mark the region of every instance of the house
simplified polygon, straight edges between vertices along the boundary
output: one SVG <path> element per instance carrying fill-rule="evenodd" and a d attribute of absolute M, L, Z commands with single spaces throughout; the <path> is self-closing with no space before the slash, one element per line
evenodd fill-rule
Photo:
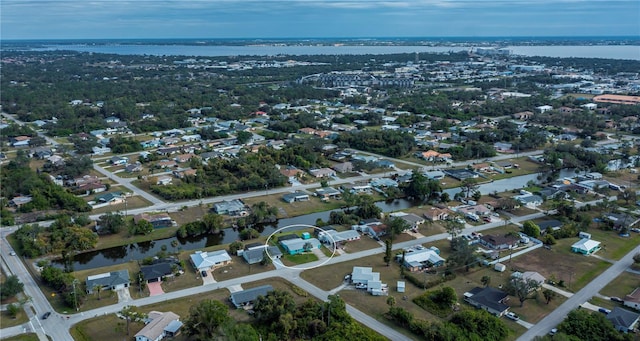
<path fill-rule="evenodd" d="M 582 254 L 587 255 L 591 254 L 597 251 L 601 248 L 600 245 L 601 243 L 597 241 L 590 239 L 588 239 L 584 238 L 575 243 L 571 246 L 571 251 L 573 252 Z"/>
<path fill-rule="evenodd" d="M 417 229 L 418 227 L 426 222 L 424 218 L 412 213 L 396 212 L 398 213 L 391 213 L 390 216 L 392 216 L 396 218 L 401 219 L 406 222 L 410 229 Z"/>
<path fill-rule="evenodd" d="M 14 207 L 18 208 L 25 204 L 26 204 L 32 201 L 32 197 L 30 196 L 16 196 L 9 201 L 9 205 L 12 207 Z"/>
<path fill-rule="evenodd" d="M 482 245 L 495 250 L 509 249 L 517 247 L 520 240 L 520 238 L 512 235 L 508 235 L 500 236 L 494 235 L 488 234 L 490 235 L 484 235 L 480 238 L 480 242 Z"/>
<path fill-rule="evenodd" d="M 324 200 L 327 200 L 333 198 L 338 198 L 341 196 L 341 192 L 334 188 L 330 187 L 325 187 L 317 189 L 316 188 L 315 195 L 317 196 Z"/>
<path fill-rule="evenodd" d="M 111 151 L 111 148 L 104 146 L 96 146 L 92 147 L 92 153 L 95 155 L 101 155 L 112 152 Z"/>
<path fill-rule="evenodd" d="M 130 164 L 125 167 L 125 172 L 129 173 L 138 172 L 142 171 L 143 169 L 142 164 L 139 162 L 134 163 L 136 164 Z"/>
<path fill-rule="evenodd" d="M 623 300 L 623 305 L 637 310 L 640 310 L 640 287 L 635 288 L 630 294 L 626 295 Z"/>
<path fill-rule="evenodd" d="M 441 171 L 437 170 L 433 170 L 435 171 L 427 171 L 422 174 L 427 178 L 431 180 L 440 180 L 444 179 L 445 175 L 445 173 Z"/>
<path fill-rule="evenodd" d="M 282 198 L 285 202 L 290 203 L 301 201 L 307 201 L 310 199 L 308 194 L 304 192 L 299 191 L 295 191 L 297 192 L 284 194 Z"/>
<path fill-rule="evenodd" d="M 558 230 L 562 227 L 563 223 L 561 221 L 557 220 L 553 219 L 555 220 L 547 220 L 537 223 L 537 224 L 541 231 L 554 231 Z"/>
<path fill-rule="evenodd" d="M 95 196 L 95 201 L 102 204 L 112 204 L 112 205 L 121 203 L 125 201 L 125 198 L 122 192 L 116 191 L 118 192 L 107 193 Z"/>
<path fill-rule="evenodd" d="M 310 168 L 309 173 L 316 178 L 324 178 L 335 177 L 336 175 L 336 171 L 332 169 L 328 168 L 319 168 L 317 169 L 311 169 Z"/>
<path fill-rule="evenodd" d="M 304 239 L 297 237 L 299 238 L 294 238 L 285 240 L 279 239 L 280 245 L 284 248 L 287 253 L 291 255 L 300 254 L 313 249 L 314 248 L 320 249 L 322 245 L 319 240 L 315 238 Z"/>
<path fill-rule="evenodd" d="M 110 163 L 115 166 L 121 166 L 126 165 L 129 163 L 129 159 L 125 157 L 118 156 L 114 156 L 110 159 Z"/>
<path fill-rule="evenodd" d="M 226 250 L 221 250 L 217 251 L 208 252 L 204 251 L 197 251 L 193 254 L 190 255 L 191 262 L 198 271 L 214 269 L 218 267 L 224 266 L 230 264 L 232 260 Z"/>
<path fill-rule="evenodd" d="M 130 280 L 128 270 L 127 269 L 116 271 L 89 276 L 88 276 L 86 280 L 86 289 L 88 294 L 92 294 L 94 289 L 98 287 L 98 286 L 102 289 L 112 290 L 116 290 L 126 288 L 130 286 Z"/>
<path fill-rule="evenodd" d="M 505 303 L 508 298 L 508 294 L 498 289 L 487 287 L 484 288 L 476 287 L 468 292 L 464 293 L 464 300 L 476 308 L 482 309 L 496 316 L 503 316 L 508 311 L 509 307 Z"/>
<path fill-rule="evenodd" d="M 167 168 L 172 168 L 177 166 L 177 162 L 174 160 L 162 160 L 157 162 L 156 166 L 162 169 Z"/>
<path fill-rule="evenodd" d="M 226 200 L 222 202 L 214 204 L 213 210 L 217 214 L 223 214 L 233 216 L 243 216 L 248 214 L 247 210 L 244 203 L 238 199 L 228 201 Z"/>
<path fill-rule="evenodd" d="M 319 240 L 323 243 L 331 246 L 335 246 L 337 244 L 343 244 L 347 242 L 359 240 L 361 236 L 359 232 L 354 230 L 349 230 L 338 232 L 332 229 L 330 230 L 325 230 L 318 233 Z"/>
<path fill-rule="evenodd" d="M 376 272 L 372 272 L 372 267 L 360 267 L 354 266 L 351 275 L 351 282 L 354 284 L 362 284 L 367 285 L 371 281 L 380 281 L 380 273 Z"/>
<path fill-rule="evenodd" d="M 141 266 L 141 271 L 143 278 L 147 283 L 160 282 L 165 277 L 172 277 L 173 273 L 171 264 L 166 262 L 162 262 L 158 263 L 149 265 Z"/>
<path fill-rule="evenodd" d="M 139 221 L 144 220 L 150 222 L 154 228 L 162 228 L 169 227 L 173 226 L 174 222 L 171 218 L 167 213 L 157 213 L 155 214 L 141 213 L 133 216 L 133 218 L 136 225 Z"/>
<path fill-rule="evenodd" d="M 264 285 L 257 287 L 253 288 L 235 292 L 231 294 L 230 299 L 231 303 L 237 308 L 246 307 L 250 306 L 259 296 L 266 296 L 269 292 L 273 291 L 273 287 L 270 285 Z"/>
<path fill-rule="evenodd" d="M 348 162 L 345 162 L 339 163 L 333 166 L 333 168 L 336 172 L 341 173 L 348 173 L 353 171 L 354 169 L 353 165 L 352 163 L 347 161 Z"/>
<path fill-rule="evenodd" d="M 259 245 L 252 247 L 247 246 L 243 252 L 242 251 L 242 256 L 248 264 L 254 264 L 262 262 L 266 252 L 271 259 L 279 259 L 282 257 L 282 253 L 277 246 L 267 246 L 259 243 Z"/>
<path fill-rule="evenodd" d="M 512 273 L 511 277 L 514 278 L 520 278 L 526 282 L 533 281 L 534 281 L 539 284 L 537 285 L 541 287 L 544 282 L 545 284 L 545 279 L 542 275 L 537 272 L 528 271 L 524 272 L 520 272 L 516 271 L 516 272 Z"/>
<path fill-rule="evenodd" d="M 166 337 L 173 337 L 178 335 L 179 331 L 183 324 L 179 319 L 179 315 L 172 312 L 166 312 L 150 311 L 146 320 L 146 324 L 139 332 L 135 334 L 135 341 L 159 341 Z"/>
<path fill-rule="evenodd" d="M 440 252 L 438 248 L 433 247 L 431 248 L 413 249 L 409 252 L 405 252 L 404 261 L 401 265 L 413 272 L 417 271 L 421 271 L 428 268 L 433 267 L 437 267 L 443 265 L 446 260 L 439 255 Z M 396 256 L 396 259 L 399 263 L 403 259 L 401 254 Z"/>
<path fill-rule="evenodd" d="M 370 185 L 375 188 L 387 188 L 398 187 L 398 182 L 392 179 L 388 178 L 375 178 L 370 180 Z"/>
<path fill-rule="evenodd" d="M 541 113 L 547 112 L 548 111 L 553 110 L 553 107 L 549 105 L 544 105 L 536 107 L 536 110 Z"/>
<path fill-rule="evenodd" d="M 523 195 L 518 195 L 513 197 L 513 200 L 514 199 L 521 203 L 522 205 L 535 208 L 543 203 L 543 201 L 542 197 L 537 195 L 531 194 L 525 194 Z"/>
<path fill-rule="evenodd" d="M 31 137 L 27 136 L 17 136 L 10 139 L 11 145 L 14 147 L 25 147 L 29 146 L 29 144 Z"/>
<path fill-rule="evenodd" d="M 446 220 L 448 218 L 449 214 L 449 210 L 445 209 L 438 208 L 432 207 L 432 208 L 424 213 L 423 214 L 426 219 L 433 222 L 436 221 Z"/>
<path fill-rule="evenodd" d="M 284 176 L 290 179 L 294 179 L 299 177 L 303 175 L 304 173 L 305 172 L 293 166 L 287 166 L 283 168 L 280 168 L 280 173 Z"/>
<path fill-rule="evenodd" d="M 387 234 L 387 229 L 388 229 L 387 225 L 384 224 L 380 222 L 376 223 L 370 224 L 366 224 L 362 230 L 364 233 L 368 234 L 373 238 L 379 238 Z"/>
<path fill-rule="evenodd" d="M 619 331 L 624 333 L 633 332 L 635 327 L 638 322 L 640 318 L 640 314 L 618 307 L 614 307 L 612 311 L 606 315 L 606 319 L 612 322 L 615 329 Z"/>
<path fill-rule="evenodd" d="M 158 176 L 156 179 L 156 184 L 159 185 L 167 185 L 172 183 L 172 178 L 168 176 Z"/>
<path fill-rule="evenodd" d="M 181 154 L 176 156 L 174 159 L 177 163 L 182 163 L 189 162 L 195 155 L 191 153 L 184 153 L 186 154 Z"/>

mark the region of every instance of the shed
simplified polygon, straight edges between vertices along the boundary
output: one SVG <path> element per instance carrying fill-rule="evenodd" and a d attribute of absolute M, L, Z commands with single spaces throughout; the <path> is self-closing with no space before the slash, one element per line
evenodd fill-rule
<path fill-rule="evenodd" d="M 496 263 L 494 267 L 494 270 L 500 272 L 504 272 L 506 269 L 506 265 L 505 265 L 501 263 Z"/>
<path fill-rule="evenodd" d="M 401 293 L 404 293 L 405 291 L 405 282 L 403 281 L 397 281 L 397 291 Z"/>
<path fill-rule="evenodd" d="M 305 240 L 310 239 L 311 236 L 310 235 L 308 232 L 303 232 L 301 236 L 303 237 L 301 238 Z"/>

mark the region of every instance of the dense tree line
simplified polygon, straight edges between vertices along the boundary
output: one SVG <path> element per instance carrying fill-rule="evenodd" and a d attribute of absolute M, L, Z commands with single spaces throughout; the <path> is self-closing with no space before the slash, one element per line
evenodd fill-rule
<path fill-rule="evenodd" d="M 24 225 L 15 231 L 15 237 L 20 243 L 23 254 L 28 257 L 36 257 L 48 254 L 59 254 L 62 252 L 76 252 L 89 250 L 96 246 L 99 236 L 88 228 L 79 225 L 69 216 L 63 215 L 48 227 L 43 227 L 36 224 L 30 225 Z"/>
<path fill-rule="evenodd" d="M 19 207 L 19 211 L 26 212 L 56 209 L 64 211 L 83 212 L 88 212 L 91 208 L 85 201 L 77 197 L 65 189 L 53 183 L 47 174 L 39 174 L 28 167 L 28 159 L 24 161 L 19 158 L 2 167 L 0 177 L 0 192 L 2 197 L 9 198 L 22 195 L 24 196 L 29 195 L 33 198 L 31 201 Z"/>
<path fill-rule="evenodd" d="M 374 131 L 367 130 L 341 134 L 335 141 L 336 144 L 356 149 L 370 152 L 392 157 L 397 157 L 405 155 L 411 152 L 416 145 L 414 137 L 407 133 L 389 130 L 382 130 Z"/>

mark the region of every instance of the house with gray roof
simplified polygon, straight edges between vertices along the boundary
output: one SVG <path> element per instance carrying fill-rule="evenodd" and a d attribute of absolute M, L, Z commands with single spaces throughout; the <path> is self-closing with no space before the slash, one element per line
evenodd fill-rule
<path fill-rule="evenodd" d="M 358 240 L 362 237 L 359 232 L 354 230 L 347 230 L 339 232 L 333 229 L 325 230 L 318 233 L 318 237 L 321 242 L 328 244 L 332 246 L 335 244 L 343 244 L 350 241 L 354 241 Z"/>
<path fill-rule="evenodd" d="M 158 341 L 166 337 L 173 337 L 178 335 L 179 331 L 183 324 L 179 319 L 179 315 L 172 312 L 166 312 L 150 311 L 145 322 L 146 324 L 139 332 L 135 334 L 135 341 Z"/>
<path fill-rule="evenodd" d="M 487 287 L 484 288 L 476 287 L 468 292 L 464 293 L 464 298 L 466 302 L 477 308 L 488 311 L 490 313 L 496 316 L 502 316 L 509 310 L 509 306 L 505 304 L 508 294 L 498 289 Z"/>
<path fill-rule="evenodd" d="M 254 264 L 262 262 L 264 258 L 266 253 L 273 259 L 279 259 L 282 257 L 282 253 L 277 246 L 265 246 L 264 244 L 259 244 L 261 246 L 247 249 L 247 248 L 242 252 L 242 256 L 248 264 Z"/>
<path fill-rule="evenodd" d="M 621 332 L 627 333 L 628 332 L 633 332 L 640 318 L 640 314 L 619 307 L 615 307 L 611 312 L 607 314 L 606 319 L 610 321 L 613 325 L 615 329 Z"/>
<path fill-rule="evenodd" d="M 87 277 L 86 282 L 86 289 L 88 294 L 92 294 L 95 287 L 100 286 L 102 289 L 115 290 L 129 287 L 130 281 L 128 270 L 124 269 L 122 270 L 116 271 L 89 276 Z"/>
<path fill-rule="evenodd" d="M 198 271 L 213 269 L 222 266 L 229 264 L 232 260 L 226 250 L 220 250 L 211 252 L 201 251 L 197 251 L 193 254 L 190 255 L 191 262 Z"/>
<path fill-rule="evenodd" d="M 270 284 L 261 286 L 236 292 L 232 293 L 230 297 L 231 303 L 237 308 L 245 307 L 252 304 L 260 296 L 266 296 L 269 292 L 273 291 L 273 288 Z"/>
<path fill-rule="evenodd" d="M 295 191 L 297 192 L 284 194 L 282 198 L 285 202 L 290 203 L 301 201 L 307 201 L 310 199 L 308 194 L 304 192 L 300 191 Z"/>
<path fill-rule="evenodd" d="M 227 200 L 214 204 L 213 208 L 215 213 L 219 214 L 223 214 L 227 215 L 236 216 L 247 215 L 247 210 L 244 203 L 238 199 L 227 201 Z"/>

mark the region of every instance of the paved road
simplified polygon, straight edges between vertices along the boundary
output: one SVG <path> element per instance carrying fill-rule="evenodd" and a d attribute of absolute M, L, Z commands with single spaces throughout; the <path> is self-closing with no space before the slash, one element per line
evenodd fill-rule
<path fill-rule="evenodd" d="M 640 246 L 638 246 L 627 254 L 584 287 L 584 288 L 574 294 L 558 307 L 517 339 L 519 341 L 528 341 L 533 339 L 537 336 L 541 336 L 546 334 L 559 323 L 563 320 L 570 311 L 575 309 L 580 305 L 589 300 L 613 279 L 620 275 L 624 271 L 633 264 L 633 256 L 640 251 Z"/>

